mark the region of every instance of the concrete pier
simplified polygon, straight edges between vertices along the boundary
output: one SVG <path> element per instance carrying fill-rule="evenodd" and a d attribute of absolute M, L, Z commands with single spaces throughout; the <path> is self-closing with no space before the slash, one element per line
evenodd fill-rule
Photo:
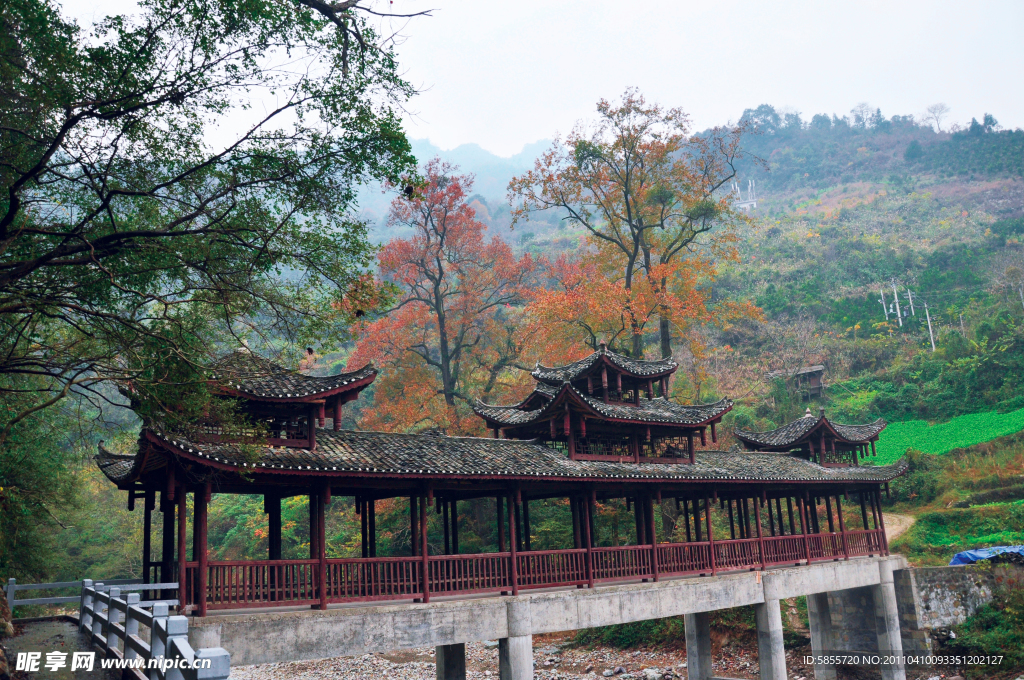
<path fill-rule="evenodd" d="M 871 588 L 875 596 L 879 648 L 893 651 L 901 649 L 892 570 L 906 567 L 902 557 L 894 556 L 829 562 L 757 572 L 731 573 L 715 577 L 668 579 L 660 582 L 602 586 L 591 589 L 563 589 L 510 597 L 487 597 L 417 604 L 340 606 L 323 611 L 221 614 L 195 619 L 188 632 L 193 647 L 223 647 L 231 653 L 232 665 L 241 665 L 346 656 L 413 648 L 436 647 L 439 663 L 438 678 L 462 680 L 457 669 L 464 664 L 464 643 L 498 639 L 501 680 L 527 680 L 532 677 L 532 635 L 684 615 L 691 678 L 710 678 L 712 660 L 707 613 L 740 606 L 756 606 L 762 679 L 781 680 L 786 677 L 780 599 L 860 588 Z M 903 680 L 903 669 L 893 669 L 886 679 Z M 824 631 L 820 618 L 811 630 Z"/>

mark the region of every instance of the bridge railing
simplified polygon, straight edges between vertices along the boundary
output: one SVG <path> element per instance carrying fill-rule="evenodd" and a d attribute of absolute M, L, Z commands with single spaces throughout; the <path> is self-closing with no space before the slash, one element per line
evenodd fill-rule
<path fill-rule="evenodd" d="M 79 631 L 90 637 L 91 645 L 98 650 L 103 658 L 124 660 L 125 675 L 148 680 L 226 680 L 230 674 L 230 654 L 222 648 L 193 650 L 187 641 L 188 619 L 184 616 L 169 616 L 169 606 L 167 601 L 150 602 L 148 612 L 138 592 L 122 593 L 119 587 L 84 580 L 80 600 Z M 143 626 L 150 630 L 148 637 L 139 633 Z M 160 586 L 177 588 L 177 584 L 155 584 Z M 147 589 L 154 589 L 152 584 L 140 584 Z"/>
<path fill-rule="evenodd" d="M 587 585 L 593 582 L 627 581 L 681 575 L 755 569 L 767 566 L 804 563 L 814 561 L 883 553 L 884 538 L 879 530 L 693 542 L 625 546 L 517 552 L 513 568 L 511 552 L 470 554 L 326 560 L 322 585 L 320 561 L 313 559 L 261 561 L 220 561 L 207 563 L 206 609 L 225 609 L 276 606 L 302 606 L 323 603 L 419 599 L 427 597 L 506 592 L 522 589 Z M 200 601 L 198 563 L 187 562 L 185 574 L 186 612 Z"/>

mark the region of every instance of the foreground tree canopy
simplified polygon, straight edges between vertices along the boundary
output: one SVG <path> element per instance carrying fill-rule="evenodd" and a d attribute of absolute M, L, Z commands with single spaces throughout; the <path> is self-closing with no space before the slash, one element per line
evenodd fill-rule
<path fill-rule="evenodd" d="M 235 3 L 206 0 L 148 0 L 137 17 L 110 16 L 87 31 L 63 19 L 49 0 L 10 0 L 0 10 L 0 378 L 0 391 L 37 395 L 0 417 L 0 442 L 20 419 L 74 391 L 87 392 L 110 378 L 130 384 L 138 403 L 180 401 L 195 366 L 228 334 L 259 342 L 287 340 L 294 346 L 337 344 L 355 315 L 383 301 L 367 272 L 373 258 L 364 225 L 350 217 L 357 186 L 368 179 L 396 181 L 414 163 L 395 110 L 410 94 L 388 44 L 373 31 L 359 5 L 270 0 Z"/>
<path fill-rule="evenodd" d="M 368 180 L 396 180 L 415 166 L 395 112 L 410 94 L 388 44 L 369 25 L 372 12 L 351 1 L 332 5 L 304 0 L 143 0 L 137 17 L 109 17 L 87 30 L 63 19 L 51 0 L 11 0 L 0 3 L 0 406 L 0 571 L 10 576 L 41 575 L 56 567 L 42 559 L 59 540 L 55 530 L 76 504 L 82 446 L 105 436 L 96 407 L 117 395 L 111 384 L 121 385 L 139 413 L 194 424 L 200 415 L 233 421 L 230 407 L 211 410 L 201 366 L 228 343 L 249 342 L 262 348 L 338 346 L 354 317 L 387 301 L 370 274 L 374 254 L 363 224 L 351 217 L 357 185 Z"/>

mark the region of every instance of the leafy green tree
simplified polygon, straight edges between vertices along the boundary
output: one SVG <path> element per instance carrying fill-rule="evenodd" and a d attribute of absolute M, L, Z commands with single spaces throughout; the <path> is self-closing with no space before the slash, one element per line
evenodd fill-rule
<path fill-rule="evenodd" d="M 33 398 L 17 399 L 18 409 L 0 414 L 0 447 L 20 421 L 76 392 L 103 400 L 98 384 L 112 379 L 129 385 L 133 401 L 166 403 L 180 396 L 220 337 L 249 335 L 255 341 L 331 345 L 344 335 L 351 317 L 381 301 L 367 274 L 373 256 L 364 225 L 351 217 L 358 184 L 369 179 L 396 181 L 414 162 L 395 110 L 413 90 L 400 76 L 391 45 L 372 30 L 358 1 L 326 5 L 315 0 L 228 2 L 209 0 L 147 0 L 137 18 L 110 16 L 86 31 L 62 19 L 51 0 L 10 0 L 0 8 L 0 328 L 0 391 L 9 405 L 31 377 Z"/>

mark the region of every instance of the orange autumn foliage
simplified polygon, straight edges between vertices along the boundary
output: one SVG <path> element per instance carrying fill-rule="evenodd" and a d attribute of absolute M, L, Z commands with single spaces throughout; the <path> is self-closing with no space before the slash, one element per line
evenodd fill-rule
<path fill-rule="evenodd" d="M 355 367 L 369 360 L 384 369 L 376 381 L 374 406 L 366 411 L 360 425 L 372 429 L 403 431 L 434 427 L 454 433 L 480 433 L 483 425 L 468 406 L 474 397 L 515 385 L 502 374 L 514 368 L 525 346 L 518 334 L 517 308 L 530 286 L 535 263 L 528 255 L 516 259 L 507 243 L 498 237 L 486 238 L 486 228 L 465 201 L 472 187 L 472 177 L 455 174 L 456 168 L 435 158 L 423 168 L 424 182 L 411 196 L 393 200 L 387 225 L 412 231 L 411 237 L 389 241 L 379 254 L 380 278 L 396 287 L 397 303 L 384 317 L 360 325 L 360 341 L 348 364 Z"/>

